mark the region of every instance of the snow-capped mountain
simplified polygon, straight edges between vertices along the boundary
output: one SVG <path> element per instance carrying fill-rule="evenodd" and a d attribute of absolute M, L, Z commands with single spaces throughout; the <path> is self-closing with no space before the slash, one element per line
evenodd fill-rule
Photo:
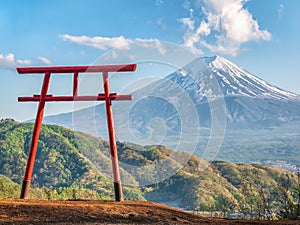
<path fill-rule="evenodd" d="M 113 102 L 114 117 L 116 134 L 119 141 L 125 141 L 145 145 L 163 145 L 175 150 L 186 151 L 197 155 L 206 160 L 221 160 L 237 162 L 262 162 L 269 159 L 278 160 L 292 159 L 295 165 L 300 160 L 297 156 L 299 152 L 300 118 L 300 99 L 299 95 L 283 90 L 253 75 L 229 61 L 219 56 L 198 58 L 173 73 L 132 93 L 134 101 Z M 107 139 L 107 129 L 104 104 L 100 104 L 93 107 L 54 116 L 49 116 L 44 118 L 45 123 L 62 125 L 66 127 L 95 135 Z"/>
<path fill-rule="evenodd" d="M 203 60 L 211 69 L 223 91 L 223 94 L 227 96 L 233 95 L 237 95 L 249 97 L 275 98 L 278 99 L 288 99 L 297 97 L 297 95 L 293 93 L 286 91 L 266 82 L 258 77 L 250 73 L 224 58 L 219 56 L 215 56 L 211 57 L 204 57 Z"/>
<path fill-rule="evenodd" d="M 204 61 L 208 66 L 217 80 L 223 93 L 226 104 L 227 114 L 227 123 L 228 127 L 239 128 L 264 128 L 285 125 L 299 121 L 300 117 L 299 99 L 299 95 L 293 93 L 282 89 L 273 85 L 250 73 L 224 58 L 219 56 L 212 57 L 207 57 L 203 58 Z"/>
<path fill-rule="evenodd" d="M 166 77 L 132 93 L 134 98 L 133 102 L 114 102 L 114 108 L 115 124 L 119 134 L 131 134 L 141 139 L 153 134 L 158 141 L 161 136 L 168 135 L 178 139 L 178 133 L 191 132 L 196 132 L 197 127 L 204 127 L 211 128 L 213 121 L 216 126 L 225 126 L 229 129 L 251 129 L 287 126 L 300 121 L 300 103 L 298 95 L 279 88 L 255 76 L 231 62 L 219 56 L 198 58 L 182 68 Z M 104 105 L 100 104 L 94 108 L 85 109 L 70 113 L 46 117 L 44 122 L 63 125 L 78 130 L 105 137 L 107 135 Z M 127 136 L 123 135 L 122 140 L 127 141 Z"/>

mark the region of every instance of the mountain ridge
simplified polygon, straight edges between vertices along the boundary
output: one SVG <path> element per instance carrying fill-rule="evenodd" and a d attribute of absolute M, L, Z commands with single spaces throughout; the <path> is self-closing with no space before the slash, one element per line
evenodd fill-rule
<path fill-rule="evenodd" d="M 168 148 L 160 145 L 152 146 L 142 146 L 129 143 L 123 143 L 117 142 L 120 163 L 121 175 L 124 186 L 125 199 L 145 199 L 172 205 L 176 202 L 176 207 L 200 211 L 215 211 L 222 210 L 222 207 L 227 207 L 225 213 L 229 210 L 244 210 L 245 216 L 252 207 L 261 207 L 263 197 L 272 203 L 272 210 L 277 210 L 277 206 L 281 201 L 275 197 L 281 196 L 280 188 L 288 182 L 290 188 L 295 188 L 298 176 L 290 172 L 280 169 L 262 165 L 233 164 L 225 162 L 215 161 L 209 164 L 200 158 L 184 152 L 175 152 Z M 104 140 L 70 130 L 62 127 L 51 125 L 43 125 L 36 160 L 32 183 L 32 188 L 43 187 L 54 190 L 48 194 L 49 199 L 60 199 L 59 193 L 65 192 L 65 196 L 72 196 L 73 190 L 77 190 L 79 195 L 84 189 L 91 190 L 90 196 L 112 197 L 112 184 L 108 142 Z M 24 173 L 32 129 L 32 124 L 23 124 L 5 120 L 0 122 L 0 173 L 20 184 Z M 14 183 L 8 182 L 9 190 L 16 195 L 19 190 Z M 161 176 L 168 170 L 175 171 L 168 177 Z M 156 170 L 152 170 L 162 162 L 165 165 Z M 182 161 L 186 155 L 190 158 L 186 162 Z M 231 206 L 225 205 L 232 201 Z M 138 166 L 138 170 L 131 169 Z M 180 162 L 182 167 L 177 167 Z M 0 176 L 1 180 L 7 181 Z M 251 183 L 252 189 L 248 188 Z M 163 179 L 159 180 L 160 175 Z"/>

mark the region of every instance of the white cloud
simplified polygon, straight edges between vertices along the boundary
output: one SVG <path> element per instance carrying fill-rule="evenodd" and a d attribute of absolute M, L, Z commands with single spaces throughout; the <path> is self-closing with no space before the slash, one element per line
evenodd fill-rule
<path fill-rule="evenodd" d="M 200 42 L 200 35 L 196 33 L 201 32 L 199 29 L 200 27 L 195 32 L 195 20 L 193 14 L 193 9 L 189 9 L 190 13 L 190 17 L 184 18 L 179 19 L 180 22 L 184 24 L 185 27 L 186 25 L 187 30 L 183 37 L 184 41 L 184 46 L 191 50 L 194 54 L 198 55 L 202 55 L 203 53 L 203 51 L 196 47 L 195 44 Z"/>
<path fill-rule="evenodd" d="M 190 30 L 194 30 L 195 28 L 195 23 L 193 15 L 193 9 L 189 9 L 190 13 L 190 17 L 183 18 L 179 19 L 179 22 L 181 22 Z"/>
<path fill-rule="evenodd" d="M 214 52 L 233 55 L 233 56 L 237 55 L 240 50 L 242 44 L 252 41 L 267 40 L 271 40 L 271 34 L 266 30 L 262 30 L 259 26 L 258 21 L 253 19 L 252 14 L 246 9 L 244 7 L 246 0 L 203 0 L 204 5 L 202 8 L 202 13 L 205 18 L 200 22 L 198 26 L 195 25 L 196 21 L 193 15 L 193 10 L 190 10 L 190 18 L 183 18 L 180 20 L 186 28 L 186 31 L 183 37 L 185 46 L 189 48 L 194 52 L 203 52 L 196 47 L 200 44 Z M 212 42 L 205 41 L 209 38 L 215 40 Z"/>
<path fill-rule="evenodd" d="M 0 68 L 4 69 L 15 70 L 17 66 L 18 67 L 27 66 L 31 64 L 32 62 L 28 59 L 23 60 L 15 59 L 15 58 L 14 54 L 10 53 L 9 53 L 6 55 L 0 53 Z"/>
<path fill-rule="evenodd" d="M 114 49 L 125 50 L 129 50 L 130 48 L 130 44 L 136 43 L 138 45 L 142 46 L 146 48 L 151 48 L 156 49 L 158 50 L 160 54 L 165 55 L 166 51 L 167 51 L 163 46 L 161 42 L 157 39 L 143 39 L 139 38 L 133 39 L 127 39 L 122 36 L 118 37 L 110 37 L 112 38 L 107 37 L 95 36 L 96 37 L 80 36 L 74 36 L 66 34 L 62 35 L 59 36 L 62 40 L 81 45 L 94 47 L 95 48 L 103 50 Z"/>
<path fill-rule="evenodd" d="M 187 29 L 194 30 L 194 20 L 191 18 L 183 18 L 179 20 L 181 21 L 181 22 L 189 28 Z"/>
<path fill-rule="evenodd" d="M 39 56 L 41 57 L 38 57 L 39 60 L 48 65 L 52 64 L 52 62 L 48 59 L 44 57 Z"/>
<path fill-rule="evenodd" d="M 109 38 L 111 37 L 100 37 L 102 36 L 89 37 L 84 35 L 82 36 L 74 36 L 66 34 L 60 36 L 61 39 L 65 41 L 82 45 L 90 46 L 95 48 L 103 50 L 107 50 L 111 48 L 128 49 L 128 45 L 133 42 L 132 41 L 123 37 L 124 36 L 115 37 Z"/>
<path fill-rule="evenodd" d="M 146 48 L 148 48 L 157 49 L 161 55 L 165 55 L 167 51 L 163 46 L 161 42 L 157 39 L 142 39 L 139 38 L 135 39 L 135 40 L 137 44 L 142 46 Z"/>
<path fill-rule="evenodd" d="M 239 47 L 234 45 L 230 46 L 228 45 L 224 46 L 222 45 L 211 45 L 204 41 L 202 41 L 201 44 L 212 52 L 221 53 L 225 54 L 230 55 L 236 56 L 239 51 Z"/>

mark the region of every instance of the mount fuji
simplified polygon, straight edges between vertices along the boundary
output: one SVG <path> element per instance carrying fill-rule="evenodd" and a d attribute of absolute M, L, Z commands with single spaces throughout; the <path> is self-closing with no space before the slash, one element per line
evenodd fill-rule
<path fill-rule="evenodd" d="M 254 128 L 264 128 L 280 126 L 285 126 L 300 120 L 299 95 L 289 92 L 269 83 L 250 73 L 224 58 L 219 56 L 202 58 L 207 65 L 218 82 L 222 91 L 226 105 L 227 127 L 237 129 L 241 128 L 245 129 Z"/>
<path fill-rule="evenodd" d="M 278 161 L 281 168 L 283 163 L 289 165 L 296 165 L 300 164 L 299 152 L 300 148 L 300 96 L 275 86 L 250 73 L 224 58 L 219 56 L 198 58 L 172 73 L 147 85 L 138 83 L 136 87 L 144 87 L 135 89 L 133 93 L 133 101 L 113 102 L 113 108 L 116 134 L 118 140 L 143 145 L 163 145 L 179 151 L 186 151 L 197 155 L 205 160 L 220 160 L 234 162 L 259 163 L 274 164 Z M 104 104 L 100 104 L 93 107 L 83 109 L 68 113 L 44 117 L 44 123 L 60 125 L 107 139 L 107 129 Z"/>
<path fill-rule="evenodd" d="M 135 131 L 137 128 L 140 135 L 151 131 L 144 129 L 150 126 L 151 119 L 158 117 L 165 121 L 165 125 L 170 133 L 175 132 L 182 132 L 184 124 L 190 129 L 193 124 L 199 122 L 199 126 L 204 127 L 212 127 L 212 120 L 216 121 L 219 126 L 225 119 L 226 129 L 245 129 L 270 128 L 290 125 L 300 121 L 300 103 L 298 95 L 279 88 L 253 75 L 222 57 L 218 56 L 197 59 L 177 71 L 133 94 L 138 100 L 132 105 L 129 115 L 129 124 Z M 199 121 L 194 120 L 197 115 Z M 122 114 L 122 111 L 117 112 Z"/>
<path fill-rule="evenodd" d="M 215 56 L 211 57 L 204 57 L 203 60 L 209 67 L 218 81 L 222 89 L 224 96 L 242 96 L 254 98 L 271 98 L 281 100 L 289 100 L 298 97 L 296 94 L 286 91 L 266 82 L 258 77 L 250 73 L 224 58 L 219 56 Z"/>
<path fill-rule="evenodd" d="M 300 106 L 299 95 L 282 89 L 265 81 L 241 68 L 224 58 L 219 56 L 198 58 L 182 68 L 163 78 L 152 83 L 147 86 L 132 93 L 135 100 L 131 103 L 125 103 L 115 102 L 114 109 L 116 128 L 120 132 L 128 133 L 128 128 L 131 134 L 141 139 L 156 132 L 160 133 L 157 137 L 168 134 L 173 136 L 187 129 L 196 132 L 191 128 L 196 124 L 202 127 L 211 128 L 213 120 L 218 124 L 224 122 L 227 130 L 252 129 L 262 129 L 293 125 L 300 121 Z M 57 124 L 99 136 L 107 137 L 104 103 L 91 108 L 83 109 L 74 112 L 45 117 L 44 122 L 50 124 Z M 220 112 L 214 114 L 216 110 Z M 127 141 L 125 136 L 124 141 Z"/>

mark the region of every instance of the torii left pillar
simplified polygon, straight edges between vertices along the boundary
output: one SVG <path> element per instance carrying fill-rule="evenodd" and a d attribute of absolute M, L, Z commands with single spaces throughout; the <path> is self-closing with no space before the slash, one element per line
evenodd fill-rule
<path fill-rule="evenodd" d="M 45 67 L 37 67 L 17 68 L 18 73 L 23 74 L 44 74 L 44 79 L 40 95 L 33 95 L 33 97 L 19 97 L 17 101 L 24 102 L 28 102 L 32 101 L 39 102 L 36 118 L 32 135 L 32 139 L 25 173 L 21 191 L 20 198 L 27 199 L 29 196 L 30 187 L 38 143 L 42 122 L 44 112 L 45 102 L 76 101 L 105 101 L 107 121 L 110 145 L 110 150 L 112 165 L 114 181 L 115 201 L 123 201 L 123 195 L 120 175 L 119 168 L 118 157 L 114 125 L 111 100 L 132 100 L 132 95 L 119 95 L 110 92 L 108 72 L 128 72 L 136 70 L 136 64 L 127 64 L 125 65 L 116 65 L 94 66 L 67 66 Z M 89 73 L 102 72 L 104 87 L 104 93 L 101 93 L 96 96 L 78 96 L 78 73 Z M 62 74 L 67 73 L 71 73 L 74 75 L 73 88 L 73 92 L 72 96 L 57 96 L 47 95 L 50 79 L 50 75 L 53 73 Z"/>

